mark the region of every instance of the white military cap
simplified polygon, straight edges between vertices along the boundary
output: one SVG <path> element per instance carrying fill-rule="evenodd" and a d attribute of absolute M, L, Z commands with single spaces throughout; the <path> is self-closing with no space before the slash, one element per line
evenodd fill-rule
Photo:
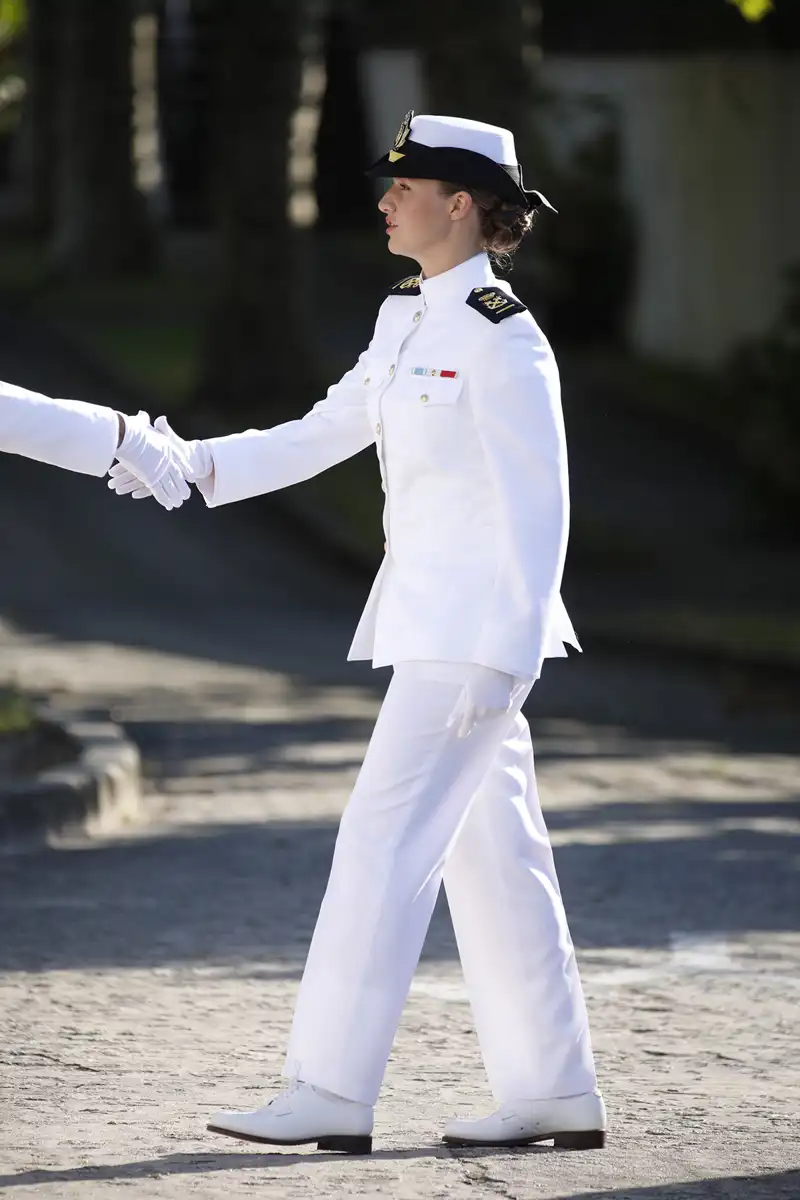
<path fill-rule="evenodd" d="M 411 110 L 406 114 L 391 150 L 368 169 L 367 175 L 374 178 L 387 177 L 423 178 L 436 179 L 492 192 L 504 200 L 528 208 L 553 207 L 539 191 L 525 191 L 522 178 L 522 169 L 517 159 L 513 134 L 509 130 L 477 121 L 455 117 L 416 114 Z"/>

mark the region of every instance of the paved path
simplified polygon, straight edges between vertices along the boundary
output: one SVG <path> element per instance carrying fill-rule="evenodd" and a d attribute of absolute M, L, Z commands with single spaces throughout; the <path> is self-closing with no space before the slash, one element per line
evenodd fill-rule
<path fill-rule="evenodd" d="M 0 1191 L 7 1195 L 92 1199 L 126 1189 L 145 1197 L 236 1196 L 267 1187 L 273 1196 L 483 1197 L 794 1198 L 800 1195 L 796 1015 L 800 993 L 797 877 L 800 776 L 795 714 L 767 700 L 735 705 L 719 681 L 667 666 L 589 656 L 549 666 L 531 704 L 543 797 L 586 986 L 602 1081 L 613 1123 L 609 1149 L 592 1154 L 447 1152 L 437 1138 L 451 1112 L 479 1112 L 489 1100 L 445 910 L 437 912 L 393 1054 L 377 1120 L 377 1152 L 367 1161 L 314 1153 L 266 1154 L 204 1134 L 205 1118 L 218 1106 L 257 1104 L 277 1080 L 293 997 L 328 867 L 339 814 L 354 778 L 388 675 L 343 662 L 364 591 L 331 575 L 267 517 L 257 529 L 237 521 L 247 510 L 208 513 L 197 502 L 173 515 L 112 497 L 101 484 L 7 459 L 0 461 L 0 677 L 59 694 L 65 707 L 113 713 L 142 745 L 150 777 L 152 821 L 107 840 L 0 856 Z"/>

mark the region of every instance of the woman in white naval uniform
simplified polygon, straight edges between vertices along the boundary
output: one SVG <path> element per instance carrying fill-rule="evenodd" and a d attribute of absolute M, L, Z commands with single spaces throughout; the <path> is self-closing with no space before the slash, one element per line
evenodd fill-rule
<path fill-rule="evenodd" d="M 165 508 L 179 507 L 190 493 L 178 463 L 183 453 L 174 442 L 150 426 L 149 416 L 142 411 L 135 417 L 126 416 L 108 407 L 73 400 L 52 398 L 0 380 L 0 451 L 19 455 L 79 473 L 104 476 L 115 459 L 148 483 L 151 492 Z"/>
<path fill-rule="evenodd" d="M 550 347 L 529 312 L 493 274 L 486 249 L 514 247 L 544 197 L 524 191 L 510 132 L 466 120 L 408 115 L 393 148 L 369 173 L 395 178 L 380 202 L 392 252 L 414 258 L 423 270 L 394 286 L 379 312 L 373 338 L 355 367 L 304 418 L 265 430 L 183 444 L 196 482 L 212 507 L 291 485 L 375 443 L 385 493 L 386 553 L 348 656 L 395 667 L 369 746 L 340 825 L 331 873 L 302 979 L 284 1069 L 290 1087 L 255 1112 L 218 1112 L 209 1129 L 258 1142 L 292 1144 L 314 1141 L 322 1148 L 364 1153 L 371 1147 L 373 1110 L 398 1022 L 443 877 L 486 1070 L 499 1110 L 480 1122 L 453 1121 L 443 1135 L 449 1143 L 516 1144 L 551 1139 L 564 1148 L 596 1148 L 604 1142 L 605 1110 L 598 1092 L 585 1005 L 536 785 L 530 731 L 520 709 L 547 656 L 565 656 L 564 643 L 578 644 L 560 596 L 568 529 L 568 474 L 557 368 Z M 147 495 L 129 474 L 115 467 L 110 487 Z"/>

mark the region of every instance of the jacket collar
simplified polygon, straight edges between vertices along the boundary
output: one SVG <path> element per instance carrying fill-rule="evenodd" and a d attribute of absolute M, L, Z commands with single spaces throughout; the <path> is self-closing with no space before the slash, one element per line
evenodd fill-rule
<path fill-rule="evenodd" d="M 497 285 L 487 254 L 482 251 L 447 271 L 428 279 L 421 275 L 420 280 L 421 293 L 427 305 L 466 299 L 472 287 Z"/>

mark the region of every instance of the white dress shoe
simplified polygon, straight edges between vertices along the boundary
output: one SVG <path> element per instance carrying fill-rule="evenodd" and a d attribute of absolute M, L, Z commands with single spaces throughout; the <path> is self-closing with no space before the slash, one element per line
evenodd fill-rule
<path fill-rule="evenodd" d="M 482 1145 L 487 1146 L 520 1146 L 552 1139 L 556 1148 L 573 1150 L 602 1148 L 605 1144 L 606 1112 L 602 1097 L 597 1091 L 568 1097 L 533 1100 L 522 1099 L 508 1102 L 491 1115 L 477 1121 L 455 1120 L 446 1125 L 443 1142 L 456 1146 Z"/>
<path fill-rule="evenodd" d="M 305 1082 L 295 1080 L 266 1105 L 253 1111 L 239 1112 L 224 1111 L 214 1114 L 207 1126 L 207 1130 L 253 1142 L 280 1145 L 293 1145 L 316 1142 L 319 1150 L 340 1151 L 350 1154 L 370 1154 L 372 1146 L 373 1110 L 371 1106 L 341 1098 Z"/>

